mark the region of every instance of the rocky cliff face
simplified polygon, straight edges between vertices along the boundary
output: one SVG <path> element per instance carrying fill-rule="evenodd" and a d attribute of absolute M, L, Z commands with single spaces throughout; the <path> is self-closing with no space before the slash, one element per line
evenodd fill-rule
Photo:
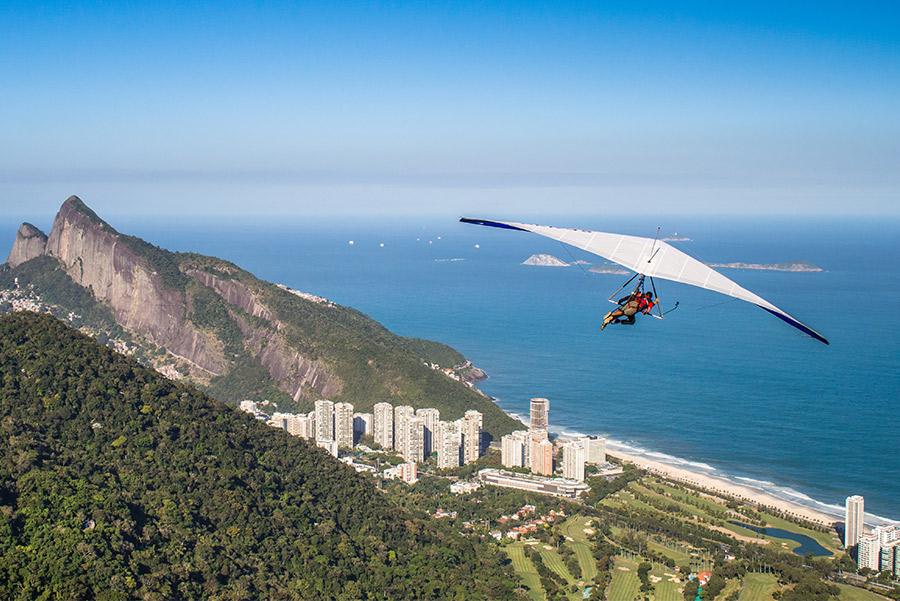
<path fill-rule="evenodd" d="M 91 291 L 97 300 L 109 306 L 112 310 L 118 323 L 213 376 L 220 375 L 226 370 L 227 364 L 220 344 L 212 337 L 196 328 L 185 319 L 187 304 L 185 291 L 166 285 L 157 269 L 116 231 L 93 213 L 78 197 L 71 196 L 62 206 L 55 219 L 46 247 L 46 254 L 58 259 L 72 280 Z"/>
<path fill-rule="evenodd" d="M 42 255 L 44 253 L 47 241 L 47 236 L 37 228 L 29 223 L 23 223 L 18 229 L 14 243 L 6 262 L 12 267 L 16 267 L 21 264 L 27 261 Z"/>

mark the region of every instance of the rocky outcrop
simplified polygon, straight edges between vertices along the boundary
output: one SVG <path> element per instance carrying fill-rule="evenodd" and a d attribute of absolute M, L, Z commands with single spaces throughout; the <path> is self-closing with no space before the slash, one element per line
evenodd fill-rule
<path fill-rule="evenodd" d="M 261 302 L 257 298 L 248 286 L 236 280 L 221 278 L 205 271 L 197 270 L 189 270 L 185 273 L 203 285 L 212 289 L 228 303 L 240 309 L 249 314 L 270 321 L 274 320 L 271 311 Z"/>
<path fill-rule="evenodd" d="M 338 397 L 342 391 L 342 382 L 323 361 L 309 359 L 288 345 L 280 335 L 274 335 L 272 331 L 264 328 L 253 328 L 239 318 L 238 322 L 245 337 L 244 341 L 245 347 L 267 371 L 281 390 L 288 394 L 296 401 L 303 399 L 332 398 Z"/>
<path fill-rule="evenodd" d="M 16 267 L 25 262 L 44 254 L 47 241 L 47 236 L 41 231 L 30 223 L 23 223 L 18 229 L 14 243 L 7 259 L 7 263 L 12 267 Z"/>
<path fill-rule="evenodd" d="M 92 292 L 95 298 L 111 308 L 119 324 L 213 375 L 221 375 L 227 366 L 220 344 L 212 337 L 196 328 L 186 318 L 186 296 L 183 290 L 166 285 L 162 276 L 140 252 L 122 236 L 102 220 L 77 197 L 73 196 L 65 201 L 55 219 L 46 247 L 46 253 L 57 258 L 74 281 Z"/>
<path fill-rule="evenodd" d="M 205 271 L 193 269 L 185 272 L 192 278 L 213 290 L 228 303 L 244 312 L 269 322 L 273 329 L 252 326 L 238 315 L 233 315 L 244 335 L 244 346 L 250 353 L 266 370 L 281 390 L 288 394 L 296 401 L 307 398 L 331 398 L 339 395 L 342 389 L 341 382 L 322 361 L 308 359 L 288 344 L 278 332 L 285 327 L 275 319 L 272 312 L 245 283 L 234 279 L 226 279 Z"/>

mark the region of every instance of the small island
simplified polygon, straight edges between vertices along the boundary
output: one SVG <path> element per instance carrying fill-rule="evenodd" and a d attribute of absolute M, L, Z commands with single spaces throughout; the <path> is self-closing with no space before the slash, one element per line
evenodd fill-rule
<path fill-rule="evenodd" d="M 620 267 L 615 266 L 611 265 L 600 265 L 589 268 L 588 271 L 594 273 L 601 274 L 626 275 L 630 273 L 630 272 Z"/>
<path fill-rule="evenodd" d="M 561 267 L 568 267 L 569 264 L 552 255 L 546 254 L 533 254 L 521 264 L 532 266 Z"/>
<path fill-rule="evenodd" d="M 769 264 L 761 263 L 730 262 L 728 263 L 710 263 L 709 266 L 715 268 L 723 268 L 749 270 L 775 271 L 786 272 L 823 272 L 822 268 L 812 264 L 804 262 L 776 263 Z"/>

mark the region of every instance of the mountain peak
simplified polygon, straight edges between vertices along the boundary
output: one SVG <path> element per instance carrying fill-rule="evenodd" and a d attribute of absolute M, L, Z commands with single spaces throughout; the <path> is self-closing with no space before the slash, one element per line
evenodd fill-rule
<path fill-rule="evenodd" d="M 30 223 L 25 222 L 21 224 L 17 231 L 16 237 L 6 262 L 13 268 L 31 259 L 44 254 L 48 237 L 39 229 Z"/>
<path fill-rule="evenodd" d="M 69 215 L 73 213 L 78 213 L 88 218 L 89 220 L 98 224 L 107 225 L 105 221 L 103 220 L 76 195 L 72 195 L 65 200 L 60 209 L 58 217 Z"/>

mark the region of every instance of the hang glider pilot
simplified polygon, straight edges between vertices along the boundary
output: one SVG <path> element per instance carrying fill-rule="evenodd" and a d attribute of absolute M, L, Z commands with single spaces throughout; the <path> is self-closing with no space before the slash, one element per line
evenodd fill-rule
<path fill-rule="evenodd" d="M 616 301 L 620 308 L 606 314 L 602 325 L 601 330 L 611 323 L 626 325 L 634 325 L 636 314 L 640 312 L 645 315 L 649 314 L 652 309 L 656 304 L 656 300 L 650 291 L 643 293 L 636 289 L 632 294 Z"/>

